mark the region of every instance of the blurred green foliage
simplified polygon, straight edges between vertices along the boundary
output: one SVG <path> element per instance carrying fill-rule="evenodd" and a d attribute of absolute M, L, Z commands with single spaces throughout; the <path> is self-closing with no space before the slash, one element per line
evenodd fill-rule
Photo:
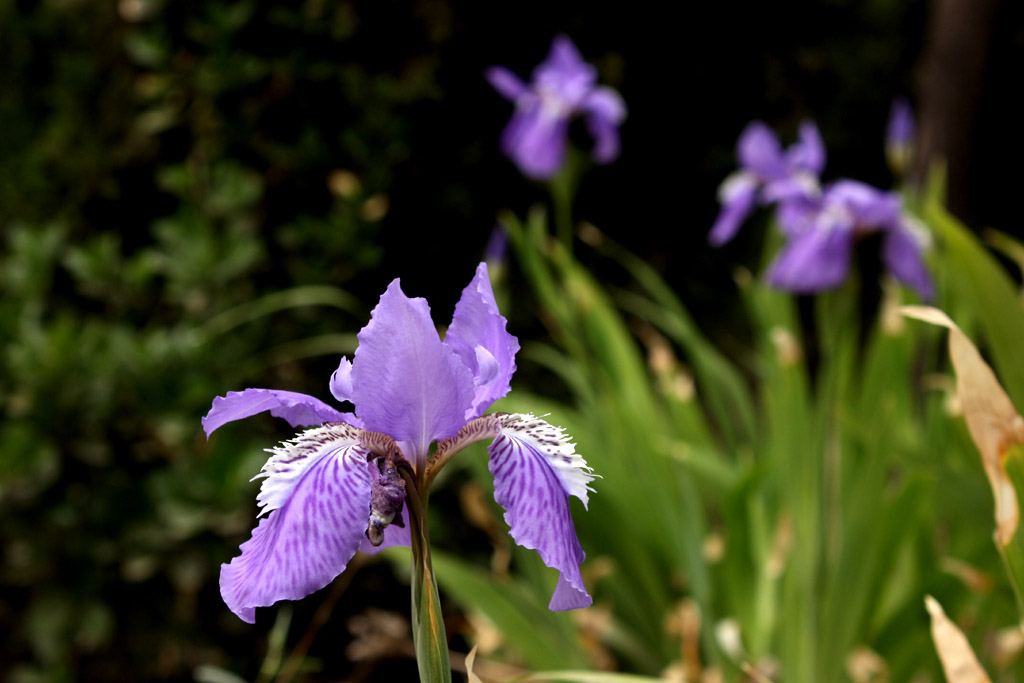
<path fill-rule="evenodd" d="M 296 7 L 252 2 L 173 3 L 127 0 L 119 3 L 0 3 L 0 48 L 5 69 L 0 85 L 0 407 L 0 632 L 0 677 L 13 681 L 190 680 L 197 664 L 230 664 L 239 672 L 258 670 L 263 630 L 242 631 L 217 603 L 217 569 L 248 532 L 254 513 L 250 479 L 278 434 L 265 426 L 252 433 L 223 434 L 208 445 L 198 423 L 214 396 L 249 385 L 285 386 L 323 395 L 329 368 L 310 373 L 297 362 L 349 353 L 368 310 L 341 287 L 381 260 L 380 221 L 387 213 L 391 169 L 407 155 L 404 107 L 436 94 L 431 67 L 377 73 L 358 59 L 338 59 L 359 22 L 352 4 L 308 2 Z M 288 50 L 259 39 L 272 28 L 287 36 Z M 322 106 L 317 91 L 331 91 L 333 106 Z"/>

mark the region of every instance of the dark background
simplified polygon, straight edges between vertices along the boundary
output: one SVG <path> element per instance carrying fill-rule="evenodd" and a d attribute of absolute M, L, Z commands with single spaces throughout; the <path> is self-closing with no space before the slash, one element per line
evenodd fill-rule
<path fill-rule="evenodd" d="M 547 194 L 501 156 L 496 141 L 512 109 L 481 77 L 486 66 L 500 63 L 526 78 L 559 32 L 567 33 L 630 107 L 619 161 L 586 174 L 574 212 L 657 265 L 712 334 L 734 323 L 732 269 L 757 264 L 762 217 L 720 252 L 705 247 L 718 185 L 734 167 L 733 144 L 750 118 L 765 119 L 790 143 L 800 119 L 816 120 L 830 152 L 825 178 L 852 177 L 887 187 L 894 182 L 884 163 L 883 134 L 892 98 L 911 95 L 927 128 L 961 140 L 950 187 L 951 206 L 967 222 L 1020 234 L 1017 201 L 1023 152 L 1016 101 L 1024 40 L 1019 3 L 984 3 L 978 30 L 951 52 L 936 17 L 968 2 L 822 1 L 668 5 L 424 0 L 413 2 L 112 2 L 0 0 L 0 342 L 0 509 L 0 674 L 14 681 L 191 680 L 195 666 L 212 663 L 255 679 L 273 617 L 245 626 L 225 609 L 215 588 L 218 568 L 249 533 L 256 510 L 248 477 L 260 467 L 262 449 L 285 435 L 268 417 L 205 442 L 198 423 L 213 396 L 250 385 L 284 388 L 327 398 L 326 379 L 356 332 L 390 279 L 401 275 L 406 293 L 428 297 L 442 322 L 480 259 L 501 208 L 522 214 Z M 405 611 L 408 595 L 384 564 L 361 571 L 312 650 L 330 681 L 348 672 L 344 619 L 371 604 Z M 303 306 L 260 317 L 225 331 L 210 331 L 216 316 L 271 292 L 305 285 L 339 286 L 358 303 L 343 307 Z M 449 531 L 442 521 L 458 507 L 438 502 L 435 540 L 450 547 L 486 545 L 479 533 Z M 540 332 L 523 297 L 508 312 L 521 336 Z M 940 74 L 968 69 L 961 49 L 977 53 L 967 89 L 957 90 Z M 580 245 L 579 257 L 609 281 L 622 275 Z M 951 89 L 961 115 L 945 129 L 950 107 L 928 104 Z M 322 597 L 296 604 L 295 624 L 307 624 Z M 330 189 L 339 169 L 358 177 L 358 190 Z M 364 661 L 356 679 L 389 671 Z M 923 77 L 935 58 L 940 78 Z"/>

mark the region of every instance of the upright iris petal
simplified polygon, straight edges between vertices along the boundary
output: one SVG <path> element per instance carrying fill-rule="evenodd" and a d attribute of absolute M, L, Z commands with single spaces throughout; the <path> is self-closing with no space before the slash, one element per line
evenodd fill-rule
<path fill-rule="evenodd" d="M 598 163 L 608 163 L 617 158 L 619 151 L 619 128 L 626 116 L 626 107 L 620 95 L 610 88 L 596 86 L 597 72 L 593 66 L 585 62 L 576 47 L 567 36 L 557 36 L 546 58 L 533 72 L 531 83 L 527 85 L 504 67 L 492 67 L 485 71 L 485 78 L 501 95 L 515 103 L 516 110 L 501 135 L 501 149 L 527 176 L 537 179 L 547 179 L 555 175 L 564 163 L 570 120 L 580 114 L 585 115 L 587 128 L 595 139 L 594 158 Z"/>
<path fill-rule="evenodd" d="M 500 315 L 491 286 L 486 264 L 481 263 L 472 282 L 465 289 L 457 306 L 444 343 L 459 356 L 463 364 L 473 372 L 475 391 L 471 408 L 466 411 L 463 422 L 478 417 L 489 408 L 492 403 L 507 394 L 510 389 L 510 382 L 516 368 L 514 358 L 519 349 L 518 340 L 506 331 L 506 319 Z"/>
<path fill-rule="evenodd" d="M 454 435 L 465 423 L 465 414 L 473 405 L 474 386 L 472 373 L 452 350 L 441 342 L 425 299 L 406 297 L 396 279 L 391 284 L 372 313 L 371 320 L 357 335 L 359 342 L 352 368 L 352 396 L 357 415 L 368 430 L 386 433 L 395 440 L 412 442 L 415 452 L 406 456 L 418 463 L 426 460 L 430 442 Z"/>
<path fill-rule="evenodd" d="M 481 263 L 458 303 L 444 342 L 440 339 L 425 300 L 405 296 L 397 279 L 389 286 L 358 336 L 359 345 L 352 361 L 342 358 L 329 383 L 335 399 L 354 403 L 356 414 L 342 413 L 312 397 L 287 391 L 248 389 L 216 398 L 203 423 L 208 434 L 228 422 L 268 411 L 295 426 L 318 425 L 274 449 L 259 475 L 264 480 L 257 498 L 262 518 L 238 557 L 221 567 L 221 593 L 228 607 L 245 621 L 253 622 L 256 608 L 287 599 L 298 599 L 326 585 L 344 569 L 356 551 L 374 552 L 385 547 L 410 544 L 410 500 L 423 501 L 437 471 L 459 450 L 476 439 L 494 438 L 489 450 L 497 500 L 504 508 L 513 538 L 524 547 L 536 549 L 545 563 L 561 573 L 550 607 L 557 610 L 584 607 L 592 602 L 581 580 L 580 565 L 585 556 L 576 537 L 568 502 L 569 495 L 579 497 L 586 504 L 592 473 L 562 430 L 530 415 L 481 415 L 494 401 L 508 393 L 519 345 L 499 313 L 485 264 Z M 439 441 L 429 465 L 426 459 L 433 441 Z M 417 519 L 422 530 L 422 508 L 417 508 Z"/>

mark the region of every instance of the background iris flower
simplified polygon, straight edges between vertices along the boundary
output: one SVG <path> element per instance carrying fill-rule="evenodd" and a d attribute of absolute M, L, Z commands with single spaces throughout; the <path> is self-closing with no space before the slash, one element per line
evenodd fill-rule
<path fill-rule="evenodd" d="M 578 114 L 584 114 L 587 127 L 595 141 L 593 156 L 598 163 L 609 163 L 618 156 L 620 147 L 618 128 L 626 117 L 626 107 L 620 95 L 611 88 L 597 85 L 597 71 L 592 65 L 585 62 L 573 42 L 567 36 L 556 36 L 545 60 L 534 70 L 531 83 L 527 84 L 508 69 L 498 66 L 487 69 L 485 75 L 490 84 L 502 95 L 515 103 L 515 110 L 501 137 L 501 149 L 528 176 L 535 179 L 549 179 L 557 173 L 564 161 L 570 120 Z"/>
<path fill-rule="evenodd" d="M 333 397 L 355 405 L 355 413 L 342 413 L 311 396 L 290 392 L 252 388 L 218 397 L 202 423 L 208 435 L 225 423 L 266 411 L 296 426 L 320 425 L 275 448 L 258 477 L 264 478 L 258 498 L 262 518 L 239 557 L 222 566 L 220 583 L 223 600 L 243 621 L 254 622 L 256 607 L 302 597 L 326 585 L 343 571 L 356 550 L 410 544 L 409 516 L 423 514 L 419 507 L 440 467 L 467 444 L 489 437 L 490 470 L 495 479 L 495 499 L 504 508 L 511 535 L 519 545 L 537 550 L 545 563 L 561 572 L 549 608 L 562 611 L 591 604 L 579 572 L 584 553 L 576 537 L 567 497 L 574 495 L 587 504 L 591 471 L 562 430 L 531 415 L 482 415 L 493 402 L 508 393 L 519 345 L 497 308 L 485 263 L 481 263 L 458 303 L 445 339 L 441 341 L 424 298 L 407 298 L 397 278 L 389 286 L 358 336 L 359 344 L 352 362 L 343 357 L 329 384 Z M 431 456 L 430 445 L 439 442 Z"/>
<path fill-rule="evenodd" d="M 801 293 L 810 293 L 839 286 L 848 275 L 853 245 L 857 237 L 876 232 L 883 233 L 883 260 L 888 271 L 901 282 L 912 288 L 926 301 L 933 298 L 934 288 L 922 256 L 930 241 L 924 227 L 904 212 L 900 195 L 894 192 L 885 192 L 863 182 L 845 179 L 831 183 L 822 191 L 818 178 L 825 165 L 826 151 L 816 126 L 810 122 L 801 123 L 798 141 L 784 151 L 775 133 L 763 122 L 753 121 L 745 128 L 738 141 L 736 151 L 740 169 L 728 177 L 719 188 L 721 209 L 709 234 L 710 243 L 717 246 L 730 240 L 757 204 L 776 204 L 776 220 L 787 240 L 769 269 L 768 281 L 775 287 Z M 912 120 L 908 120 L 909 111 L 895 110 L 888 129 L 891 139 L 894 129 L 902 136 L 912 134 Z"/>
<path fill-rule="evenodd" d="M 896 193 L 883 191 L 859 181 L 844 179 L 830 184 L 819 198 L 795 197 L 783 202 L 775 215 L 788 240 L 770 268 L 769 280 L 773 286 L 795 292 L 808 293 L 838 286 L 847 278 L 855 238 L 880 231 L 883 236 L 882 257 L 887 270 L 898 280 L 915 290 L 925 300 L 930 300 L 934 292 L 931 279 L 923 260 L 923 252 L 928 243 L 927 232 L 903 212 L 901 196 Z"/>
<path fill-rule="evenodd" d="M 745 128 L 737 142 L 736 155 L 740 169 L 727 177 L 719 189 L 720 210 L 709 236 L 710 243 L 717 247 L 731 240 L 758 203 L 768 203 L 796 197 L 813 197 L 819 194 L 819 176 L 825 165 L 826 151 L 818 130 L 813 122 L 805 121 L 800 125 L 798 141 L 784 151 L 775 132 L 761 121 L 753 121 Z"/>

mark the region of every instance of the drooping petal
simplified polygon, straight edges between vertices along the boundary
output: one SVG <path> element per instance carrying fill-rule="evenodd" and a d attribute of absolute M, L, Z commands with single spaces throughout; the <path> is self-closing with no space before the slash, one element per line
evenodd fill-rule
<path fill-rule="evenodd" d="M 366 429 L 387 434 L 397 441 L 410 441 L 412 453 L 405 451 L 405 457 L 418 465 L 425 460 L 430 442 L 454 435 L 464 425 L 466 412 L 472 407 L 475 392 L 472 374 L 454 351 L 442 343 L 430 315 L 428 303 L 423 299 L 406 297 L 397 278 L 392 282 L 374 310 L 370 321 L 358 334 L 359 343 L 351 372 L 353 401 Z"/>
<path fill-rule="evenodd" d="M 889 272 L 904 284 L 915 290 L 923 301 L 930 302 L 934 297 L 934 287 L 923 258 L 924 242 L 917 237 L 912 226 L 905 221 L 886 231 L 883 244 L 883 260 Z"/>
<path fill-rule="evenodd" d="M 444 344 L 458 355 L 462 362 L 473 373 L 475 390 L 472 406 L 465 413 L 463 423 L 481 415 L 498 399 L 506 395 L 510 388 L 510 381 L 516 369 L 515 356 L 520 348 L 517 339 L 506 331 L 507 320 L 500 314 L 493 292 L 486 263 L 479 263 L 472 281 L 464 290 L 455 310 L 452 322 L 448 329 Z"/>
<path fill-rule="evenodd" d="M 609 163 L 618 157 L 620 146 L 619 127 L 626 116 L 626 108 L 621 96 L 613 89 L 606 87 L 599 87 L 589 92 L 580 105 L 586 117 L 586 125 L 595 142 L 593 157 L 599 163 Z"/>
<path fill-rule="evenodd" d="M 816 225 L 790 240 L 779 253 L 769 271 L 769 281 L 775 287 L 799 293 L 810 293 L 838 286 L 847 276 L 851 254 L 853 234 L 852 226 L 847 223 L 835 223 L 824 227 Z"/>
<path fill-rule="evenodd" d="M 561 167 L 564 160 L 568 135 L 568 113 L 546 106 L 537 101 L 534 106 L 517 110 L 513 115 L 502 134 L 501 145 L 503 152 L 513 160 L 526 176 L 539 180 L 548 179 L 555 175 Z"/>
<path fill-rule="evenodd" d="M 763 122 L 755 120 L 748 124 L 741 134 L 737 143 L 736 156 L 742 168 L 753 172 L 764 180 L 774 179 L 785 175 L 786 171 L 781 145 L 777 136 L 773 130 Z"/>
<path fill-rule="evenodd" d="M 347 358 L 343 356 L 340 361 L 338 368 L 332 374 L 330 382 L 330 390 L 333 397 L 340 402 L 352 401 L 352 381 L 351 376 L 352 364 Z"/>
<path fill-rule="evenodd" d="M 507 99 L 513 101 L 517 100 L 527 89 L 526 85 L 521 79 L 508 69 L 498 66 L 489 67 L 485 72 L 485 77 L 489 84 L 500 94 Z"/>
<path fill-rule="evenodd" d="M 266 477 L 257 500 L 269 516 L 261 519 L 251 538 L 240 546 L 241 555 L 221 567 L 220 584 L 222 596 L 229 608 L 245 621 L 254 623 L 256 607 L 268 606 L 278 601 L 299 599 L 325 586 L 343 571 L 365 536 L 369 511 L 371 475 L 366 462 L 368 451 L 359 444 L 359 430 L 347 424 L 332 424 L 306 431 L 275 449 L 260 475 Z"/>
<path fill-rule="evenodd" d="M 787 150 L 786 156 L 791 168 L 809 171 L 816 176 L 822 174 L 826 161 L 826 150 L 820 133 L 816 125 L 810 121 L 803 121 L 800 125 L 798 133 L 798 141 Z"/>
<path fill-rule="evenodd" d="M 559 581 L 548 608 L 558 611 L 585 607 L 593 603 L 583 583 L 579 567 L 586 556 L 577 539 L 569 507 L 569 495 L 576 496 L 587 506 L 589 486 L 594 476 L 563 431 L 531 415 L 498 415 L 501 431 L 488 448 L 490 458 L 489 469 L 494 478 L 495 499 L 505 511 L 504 518 L 516 543 L 523 547 L 537 550 L 545 564 L 560 571 Z"/>
<path fill-rule="evenodd" d="M 721 203 L 721 208 L 709 234 L 709 243 L 714 246 L 719 246 L 729 241 L 734 237 L 740 226 L 754 209 L 759 182 L 756 176 L 748 171 L 738 171 L 727 178 L 719 188 L 719 199 Z"/>
<path fill-rule="evenodd" d="M 353 422 L 354 416 L 336 410 L 318 399 L 301 393 L 266 389 L 251 388 L 238 392 L 229 392 L 226 396 L 214 398 L 210 412 L 201 420 L 207 436 L 225 423 L 245 418 L 269 410 L 272 416 L 286 419 L 292 427 L 316 425 L 327 422 L 344 421 Z"/>

